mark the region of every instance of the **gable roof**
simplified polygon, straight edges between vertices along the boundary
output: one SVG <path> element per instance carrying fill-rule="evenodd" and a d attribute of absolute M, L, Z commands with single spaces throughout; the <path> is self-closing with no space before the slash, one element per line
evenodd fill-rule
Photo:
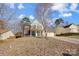
<path fill-rule="evenodd" d="M 67 28 L 68 28 L 72 25 L 76 25 L 72 23 L 70 24 L 69 24 L 65 26 L 62 27 Z"/>
<path fill-rule="evenodd" d="M 64 28 L 68 28 L 73 24 L 69 24 L 69 25 L 64 26 Z"/>

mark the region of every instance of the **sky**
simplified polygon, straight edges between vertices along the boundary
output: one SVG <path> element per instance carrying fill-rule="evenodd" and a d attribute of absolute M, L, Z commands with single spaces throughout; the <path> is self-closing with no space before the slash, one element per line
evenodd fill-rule
<path fill-rule="evenodd" d="M 79 4 L 77 3 L 54 3 L 54 7 L 53 5 L 50 9 L 52 10 L 51 20 L 55 21 L 55 19 L 60 18 L 61 18 L 66 22 L 72 23 L 79 24 Z M 25 16 L 26 16 L 33 20 L 36 19 L 35 16 L 35 9 L 37 5 L 36 3 L 12 3 L 11 5 L 10 3 L 10 8 L 18 12 L 15 13 L 18 15 L 16 15 L 18 19 L 20 19 L 24 17 Z"/>

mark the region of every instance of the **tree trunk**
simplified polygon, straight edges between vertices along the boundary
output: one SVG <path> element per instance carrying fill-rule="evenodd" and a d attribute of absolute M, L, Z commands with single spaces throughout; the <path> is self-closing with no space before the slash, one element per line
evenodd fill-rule
<path fill-rule="evenodd" d="M 31 38 L 32 34 L 31 29 L 31 24 L 29 27 L 30 34 L 29 34 Z"/>
<path fill-rule="evenodd" d="M 23 38 L 24 36 L 24 28 L 25 26 L 23 24 Z"/>
<path fill-rule="evenodd" d="M 44 32 L 45 30 L 45 40 L 47 37 L 47 30 L 45 28 Z"/>

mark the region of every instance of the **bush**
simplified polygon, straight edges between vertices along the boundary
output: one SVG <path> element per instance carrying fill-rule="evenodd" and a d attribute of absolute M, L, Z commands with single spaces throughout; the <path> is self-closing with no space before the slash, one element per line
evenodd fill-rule
<path fill-rule="evenodd" d="M 18 32 L 15 34 L 16 38 L 22 37 L 22 32 Z"/>
<path fill-rule="evenodd" d="M 79 33 L 62 33 L 64 34 L 55 35 L 58 36 L 72 36 L 79 35 Z"/>

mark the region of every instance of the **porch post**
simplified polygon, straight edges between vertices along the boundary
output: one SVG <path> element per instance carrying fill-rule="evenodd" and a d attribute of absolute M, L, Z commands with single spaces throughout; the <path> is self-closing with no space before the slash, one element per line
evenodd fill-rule
<path fill-rule="evenodd" d="M 32 31 L 30 29 L 30 38 L 32 35 Z"/>
<path fill-rule="evenodd" d="M 36 38 L 38 36 L 37 31 L 36 29 L 35 34 Z"/>
<path fill-rule="evenodd" d="M 42 35 L 41 30 L 40 32 L 40 38 Z"/>

